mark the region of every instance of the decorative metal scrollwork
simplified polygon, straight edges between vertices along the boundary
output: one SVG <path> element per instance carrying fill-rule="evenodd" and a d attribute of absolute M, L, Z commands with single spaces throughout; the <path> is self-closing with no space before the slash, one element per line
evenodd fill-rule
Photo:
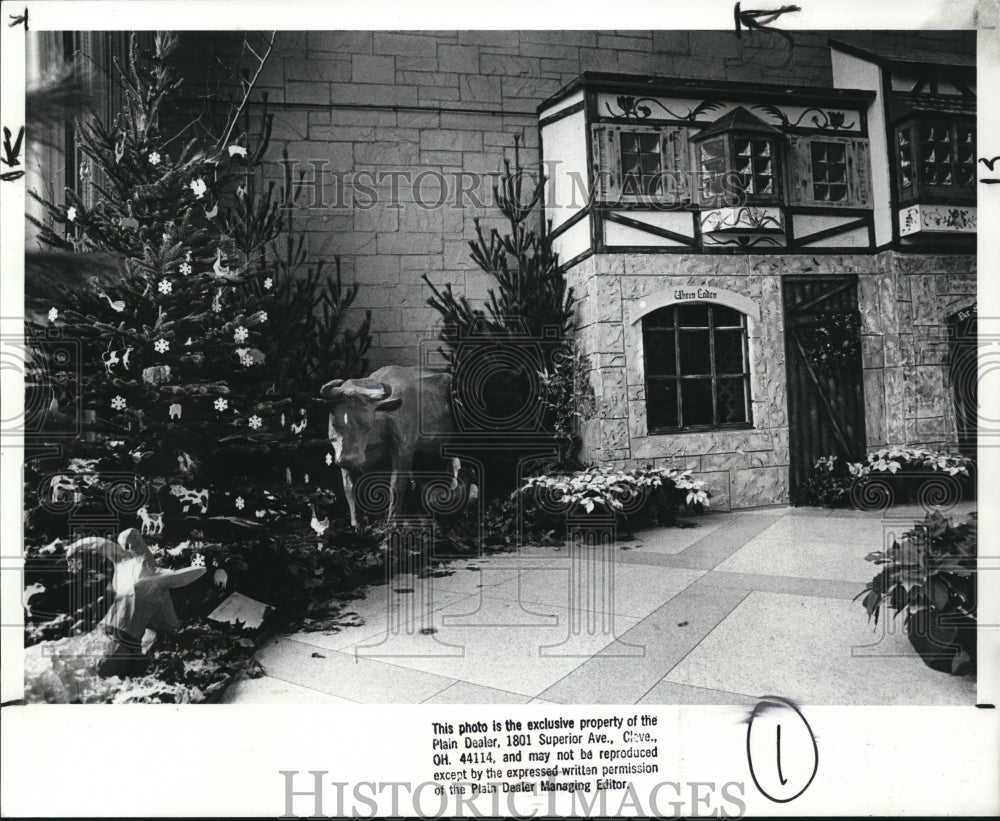
<path fill-rule="evenodd" d="M 692 122 L 696 121 L 699 115 L 716 109 L 723 105 L 722 101 L 710 100 L 702 101 L 688 110 L 686 114 L 681 114 L 672 110 L 660 100 L 648 97 L 637 97 L 626 95 L 618 95 L 616 101 L 619 111 L 614 110 L 610 103 L 605 103 L 606 109 L 611 116 L 627 119 L 636 119 L 640 120 L 650 118 L 653 112 L 649 104 L 656 105 L 674 119 Z"/>

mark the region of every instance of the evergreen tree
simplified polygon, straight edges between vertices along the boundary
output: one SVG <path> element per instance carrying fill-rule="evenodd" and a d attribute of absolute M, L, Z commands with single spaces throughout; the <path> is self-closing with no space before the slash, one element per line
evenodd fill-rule
<path fill-rule="evenodd" d="M 579 448 L 576 423 L 588 394 L 585 365 L 574 348 L 576 298 L 547 239 L 536 230 L 537 212 L 546 181 L 529 179 L 520 161 L 520 139 L 516 135 L 513 164 L 505 157 L 504 170 L 493 188 L 494 202 L 506 222 L 504 233 L 495 227 L 487 231 L 476 217 L 476 238 L 469 241 L 472 261 L 496 283 L 488 291 L 485 307 L 474 307 L 466 297 L 455 294 L 450 283 L 439 289 L 424 275 L 432 294 L 427 303 L 442 315 L 441 349 L 452 371 L 454 397 L 461 428 L 464 414 L 473 427 L 482 419 L 483 433 L 491 429 L 523 434 L 526 440 L 548 436 L 560 448 L 556 463 L 573 464 Z M 499 460 L 516 463 L 519 457 L 514 451 Z M 493 467 L 514 477 L 509 464 Z"/>
<path fill-rule="evenodd" d="M 142 51 L 133 37 L 127 65 L 118 67 L 125 107 L 110 124 L 94 118 L 76 125 L 96 196 L 92 204 L 68 189 L 65 204 L 45 203 L 51 223 L 40 226 L 42 240 L 52 247 L 117 259 L 117 274 L 52 296 L 47 325 L 27 328 L 35 357 L 28 388 L 46 407 L 38 441 L 60 444 L 59 457 L 31 460 L 26 471 L 26 540 L 31 544 L 81 535 L 81 522 L 115 519 L 118 530 L 144 522 L 169 561 L 190 561 L 192 549 L 223 572 L 214 578 L 271 604 L 287 603 L 324 579 L 319 555 L 333 534 L 324 531 L 339 482 L 326 436 L 326 413 L 314 402 L 321 382 L 332 374 L 355 376 L 366 370 L 370 316 L 352 331 L 343 325 L 358 288 L 309 261 L 301 238 L 294 235 L 295 186 L 286 174 L 285 186 L 260 186 L 259 170 L 270 135 L 270 117 L 265 114 L 255 135 L 248 126 L 221 145 L 196 134 L 181 143 L 189 124 L 169 128 L 181 83 L 169 63 L 177 35 L 157 32 L 151 52 Z M 68 358 L 51 346 L 53 329 L 77 351 Z M 76 407 L 83 412 L 76 435 L 55 436 L 72 418 Z M 231 121 L 223 133 L 238 133 Z"/>

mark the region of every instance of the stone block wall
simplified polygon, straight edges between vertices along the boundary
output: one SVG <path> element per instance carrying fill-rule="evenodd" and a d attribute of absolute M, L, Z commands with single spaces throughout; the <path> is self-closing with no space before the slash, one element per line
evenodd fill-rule
<path fill-rule="evenodd" d="M 857 274 L 859 307 L 862 317 L 862 355 L 868 448 L 897 445 L 953 449 L 958 445 L 948 364 L 946 316 L 975 302 L 975 259 L 969 255 L 919 256 L 886 252 L 876 255 L 746 255 L 736 256 L 619 254 L 592 256 L 567 272 L 579 295 L 580 345 L 589 355 L 592 385 L 598 400 L 597 414 L 583 425 L 587 458 L 621 467 L 633 467 L 649 463 L 692 470 L 710 484 L 715 508 L 724 509 L 788 503 L 789 431 L 781 277 L 792 274 Z M 677 288 L 692 289 L 696 284 L 733 293 L 750 300 L 759 316 L 747 318 L 753 428 L 749 429 L 651 435 L 646 427 L 641 325 L 634 322 L 650 301 Z"/>
<path fill-rule="evenodd" d="M 484 298 L 489 284 L 469 258 L 468 240 L 474 236 L 474 217 L 496 226 L 489 175 L 497 171 L 516 134 L 523 135 L 525 168 L 538 167 L 536 106 L 583 71 L 628 72 L 680 78 L 816 85 L 832 84 L 827 38 L 833 35 L 860 44 L 970 52 L 975 36 L 964 32 L 797 32 L 790 57 L 782 39 L 754 31 L 737 40 L 729 28 L 718 31 L 454 31 L 432 32 L 344 31 L 279 32 L 252 103 L 256 114 L 264 91 L 275 116 L 271 160 L 279 160 L 283 147 L 316 187 L 307 192 L 318 204 L 296 211 L 296 227 L 306 232 L 312 257 L 329 260 L 340 255 L 346 280 L 362 284 L 356 308 L 372 310 L 375 339 L 371 365 L 416 363 L 418 343 L 432 337 L 438 315 L 426 306 L 428 290 L 419 277 L 426 272 L 436 284 L 448 282 L 474 302 Z M 239 36 L 230 32 L 183 33 L 180 66 L 189 88 L 191 111 L 202 108 L 198 95 L 220 79 L 214 58 L 234 59 L 240 50 Z M 441 175 L 449 186 L 442 204 L 429 208 L 441 198 Z M 268 172 L 280 181 L 282 168 L 274 162 Z"/>

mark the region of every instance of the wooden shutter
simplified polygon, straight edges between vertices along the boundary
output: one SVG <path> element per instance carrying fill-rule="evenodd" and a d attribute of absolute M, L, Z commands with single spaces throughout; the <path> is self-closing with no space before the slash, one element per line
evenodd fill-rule
<path fill-rule="evenodd" d="M 851 207 L 868 208 L 872 206 L 870 159 L 869 143 L 867 139 L 861 138 L 848 139 L 847 154 L 849 190 L 849 200 Z"/>
<path fill-rule="evenodd" d="M 593 189 L 600 201 L 618 201 L 621 196 L 621 162 L 616 129 L 608 126 L 595 125 L 592 129 L 592 177 L 594 181 Z"/>
<path fill-rule="evenodd" d="M 871 206 L 869 148 L 867 139 L 822 135 L 809 136 L 791 135 L 789 139 L 790 151 L 788 194 L 790 204 L 830 208 L 867 208 Z M 838 144 L 844 146 L 847 182 L 847 198 L 840 201 L 816 200 L 815 196 L 811 148 L 814 143 Z"/>
<path fill-rule="evenodd" d="M 788 137 L 790 148 L 790 160 L 788 164 L 789 196 L 789 204 L 812 205 L 818 204 L 814 199 L 813 179 L 811 161 L 811 138 L 792 135 Z"/>
<path fill-rule="evenodd" d="M 665 193 L 665 199 L 672 202 L 691 201 L 691 195 L 690 185 L 691 169 L 687 128 L 680 127 L 664 129 L 661 138 L 661 146 L 662 168 L 665 174 L 669 174 L 670 185 Z"/>

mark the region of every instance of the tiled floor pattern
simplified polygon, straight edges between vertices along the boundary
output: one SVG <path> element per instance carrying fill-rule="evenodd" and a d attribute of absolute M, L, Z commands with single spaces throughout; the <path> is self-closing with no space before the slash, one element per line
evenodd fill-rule
<path fill-rule="evenodd" d="M 227 691 L 224 701 L 258 703 L 606 703 L 747 704 L 768 692 L 812 704 L 970 704 L 975 702 L 975 682 L 938 673 L 923 664 L 893 621 L 870 625 L 860 604 L 852 600 L 876 571 L 863 557 L 910 527 L 919 510 L 893 510 L 891 515 L 795 508 L 776 508 L 708 515 L 694 519 L 689 527 L 650 530 L 609 546 L 581 548 L 533 548 L 452 562 L 430 577 L 399 576 L 343 606 L 351 624 L 334 633 L 303 632 L 275 637 L 257 655 L 267 675 L 239 682 Z"/>

